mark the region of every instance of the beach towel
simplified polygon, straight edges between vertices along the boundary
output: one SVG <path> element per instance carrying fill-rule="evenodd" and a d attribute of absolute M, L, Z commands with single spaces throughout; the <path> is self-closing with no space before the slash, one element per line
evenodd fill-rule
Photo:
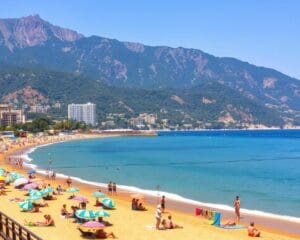
<path fill-rule="evenodd" d="M 216 212 L 215 211 L 211 211 L 210 214 L 209 224 L 212 225 L 214 225 L 215 221 Z"/>
<path fill-rule="evenodd" d="M 198 216 L 202 215 L 202 209 L 200 208 L 196 208 L 195 211 L 195 215 Z"/>
<path fill-rule="evenodd" d="M 241 225 L 237 225 L 233 226 L 219 226 L 220 228 L 229 229 L 242 229 L 247 228 L 245 226 Z"/>

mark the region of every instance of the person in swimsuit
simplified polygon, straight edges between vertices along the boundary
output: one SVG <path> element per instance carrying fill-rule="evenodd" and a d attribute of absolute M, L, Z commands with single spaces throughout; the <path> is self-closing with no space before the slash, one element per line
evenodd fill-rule
<path fill-rule="evenodd" d="M 261 234 L 259 230 L 254 227 L 254 222 L 251 222 L 248 228 L 248 236 L 253 237 L 260 237 Z"/>
<path fill-rule="evenodd" d="M 163 214 L 165 210 L 165 196 L 163 195 L 161 199 L 161 203 L 160 201 L 161 205 L 161 208 Z"/>
<path fill-rule="evenodd" d="M 235 213 L 237 218 L 237 222 L 236 220 L 237 224 L 240 220 L 240 205 L 241 205 L 240 201 L 239 196 L 236 196 L 236 198 L 234 203 Z"/>
<path fill-rule="evenodd" d="M 168 220 L 166 222 L 167 229 L 184 228 L 183 227 L 174 223 L 173 224 L 172 217 L 170 214 L 168 217 Z"/>

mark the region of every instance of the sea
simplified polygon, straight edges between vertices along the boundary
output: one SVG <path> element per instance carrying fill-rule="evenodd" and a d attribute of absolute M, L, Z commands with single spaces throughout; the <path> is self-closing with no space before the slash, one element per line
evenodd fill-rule
<path fill-rule="evenodd" d="M 48 145 L 32 149 L 26 153 L 31 166 L 42 172 L 47 168 L 53 169 L 62 176 L 72 176 L 81 181 L 101 186 L 105 186 L 107 182 L 112 181 L 117 183 L 119 187 L 132 191 L 137 191 L 151 195 L 164 194 L 168 197 L 186 202 L 203 204 L 212 207 L 231 210 L 235 196 L 240 196 L 243 212 L 300 222 L 300 130 L 221 130 L 219 131 L 164 131 L 158 132 L 158 137 L 128 136 L 72 141 Z"/>

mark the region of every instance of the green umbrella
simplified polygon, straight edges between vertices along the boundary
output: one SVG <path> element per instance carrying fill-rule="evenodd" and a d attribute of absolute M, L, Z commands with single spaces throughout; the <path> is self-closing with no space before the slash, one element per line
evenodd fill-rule
<path fill-rule="evenodd" d="M 87 220 L 96 218 L 97 217 L 94 212 L 95 211 L 89 210 L 77 210 L 75 213 L 76 216 L 81 219 L 87 219 Z"/>
<path fill-rule="evenodd" d="M 97 211 L 94 213 L 96 217 L 108 217 L 111 215 L 109 213 L 103 210 L 99 211 Z"/>
<path fill-rule="evenodd" d="M 105 196 L 105 194 L 101 192 L 95 192 L 91 195 L 94 197 L 99 198 L 104 198 Z"/>
<path fill-rule="evenodd" d="M 75 187 L 70 187 L 72 188 L 69 188 L 65 191 L 71 193 L 79 192 L 80 190 L 79 189 Z"/>
<path fill-rule="evenodd" d="M 31 210 L 33 207 L 32 203 L 29 201 L 22 201 L 24 202 L 20 202 L 19 205 L 20 208 L 25 211 Z"/>

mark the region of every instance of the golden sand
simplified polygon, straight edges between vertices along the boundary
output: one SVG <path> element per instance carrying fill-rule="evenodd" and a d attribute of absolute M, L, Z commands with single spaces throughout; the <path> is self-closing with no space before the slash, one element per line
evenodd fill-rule
<path fill-rule="evenodd" d="M 129 197 L 122 194 L 112 197 L 115 201 L 117 206 L 116 210 L 109 210 L 111 216 L 106 219 L 114 225 L 106 228 L 106 232 L 114 232 L 118 239 L 131 240 L 191 240 L 195 239 L 210 240 L 231 240 L 252 239 L 247 236 L 247 229 L 233 230 L 227 230 L 208 225 L 207 220 L 181 212 L 166 210 L 169 212 L 162 215 L 165 219 L 168 214 L 172 214 L 174 222 L 185 227 L 183 229 L 163 230 L 156 230 L 146 226 L 155 226 L 155 221 L 154 214 L 155 210 L 154 206 L 145 205 L 149 211 L 142 212 L 132 211 L 130 207 L 131 203 Z M 50 214 L 53 218 L 55 222 L 55 227 L 29 227 L 29 229 L 45 240 L 82 239 L 80 232 L 77 230 L 78 224 L 72 222 L 74 219 L 65 219 L 60 216 L 61 205 L 66 204 L 69 211 L 71 205 L 76 205 L 79 203 L 67 199 L 70 194 L 57 195 L 57 200 L 48 201 L 49 207 L 40 208 L 41 213 L 27 213 L 21 212 L 18 203 L 10 202 L 9 199 L 16 197 L 26 199 L 25 192 L 15 189 L 12 185 L 7 187 L 6 195 L 0 196 L 1 203 L 0 210 L 8 215 L 23 225 L 25 219 L 29 221 L 43 221 L 43 214 Z M 263 228 L 261 239 L 272 240 L 281 240 L 300 239 L 300 238 L 291 234 L 287 234 L 271 229 Z M 80 188 L 80 193 L 76 194 L 88 197 L 90 202 L 87 205 L 87 209 L 95 210 L 99 208 L 93 206 L 96 199 L 90 195 L 99 188 L 78 183 L 73 183 L 73 186 Z M 4 156 L 11 154 L 15 151 L 25 147 L 29 147 L 38 144 L 44 144 L 54 139 L 49 139 L 32 143 L 27 143 L 21 146 L 17 145 L 10 148 L 8 152 L 0 155 L 0 164 L 9 171 L 16 170 L 11 166 L 4 164 Z M 42 176 L 38 176 L 55 188 L 60 184 L 66 189 L 65 180 L 60 179 L 54 180 L 47 180 Z M 16 169 L 21 173 L 25 174 L 25 170 Z M 79 136 L 80 139 L 86 136 Z"/>

